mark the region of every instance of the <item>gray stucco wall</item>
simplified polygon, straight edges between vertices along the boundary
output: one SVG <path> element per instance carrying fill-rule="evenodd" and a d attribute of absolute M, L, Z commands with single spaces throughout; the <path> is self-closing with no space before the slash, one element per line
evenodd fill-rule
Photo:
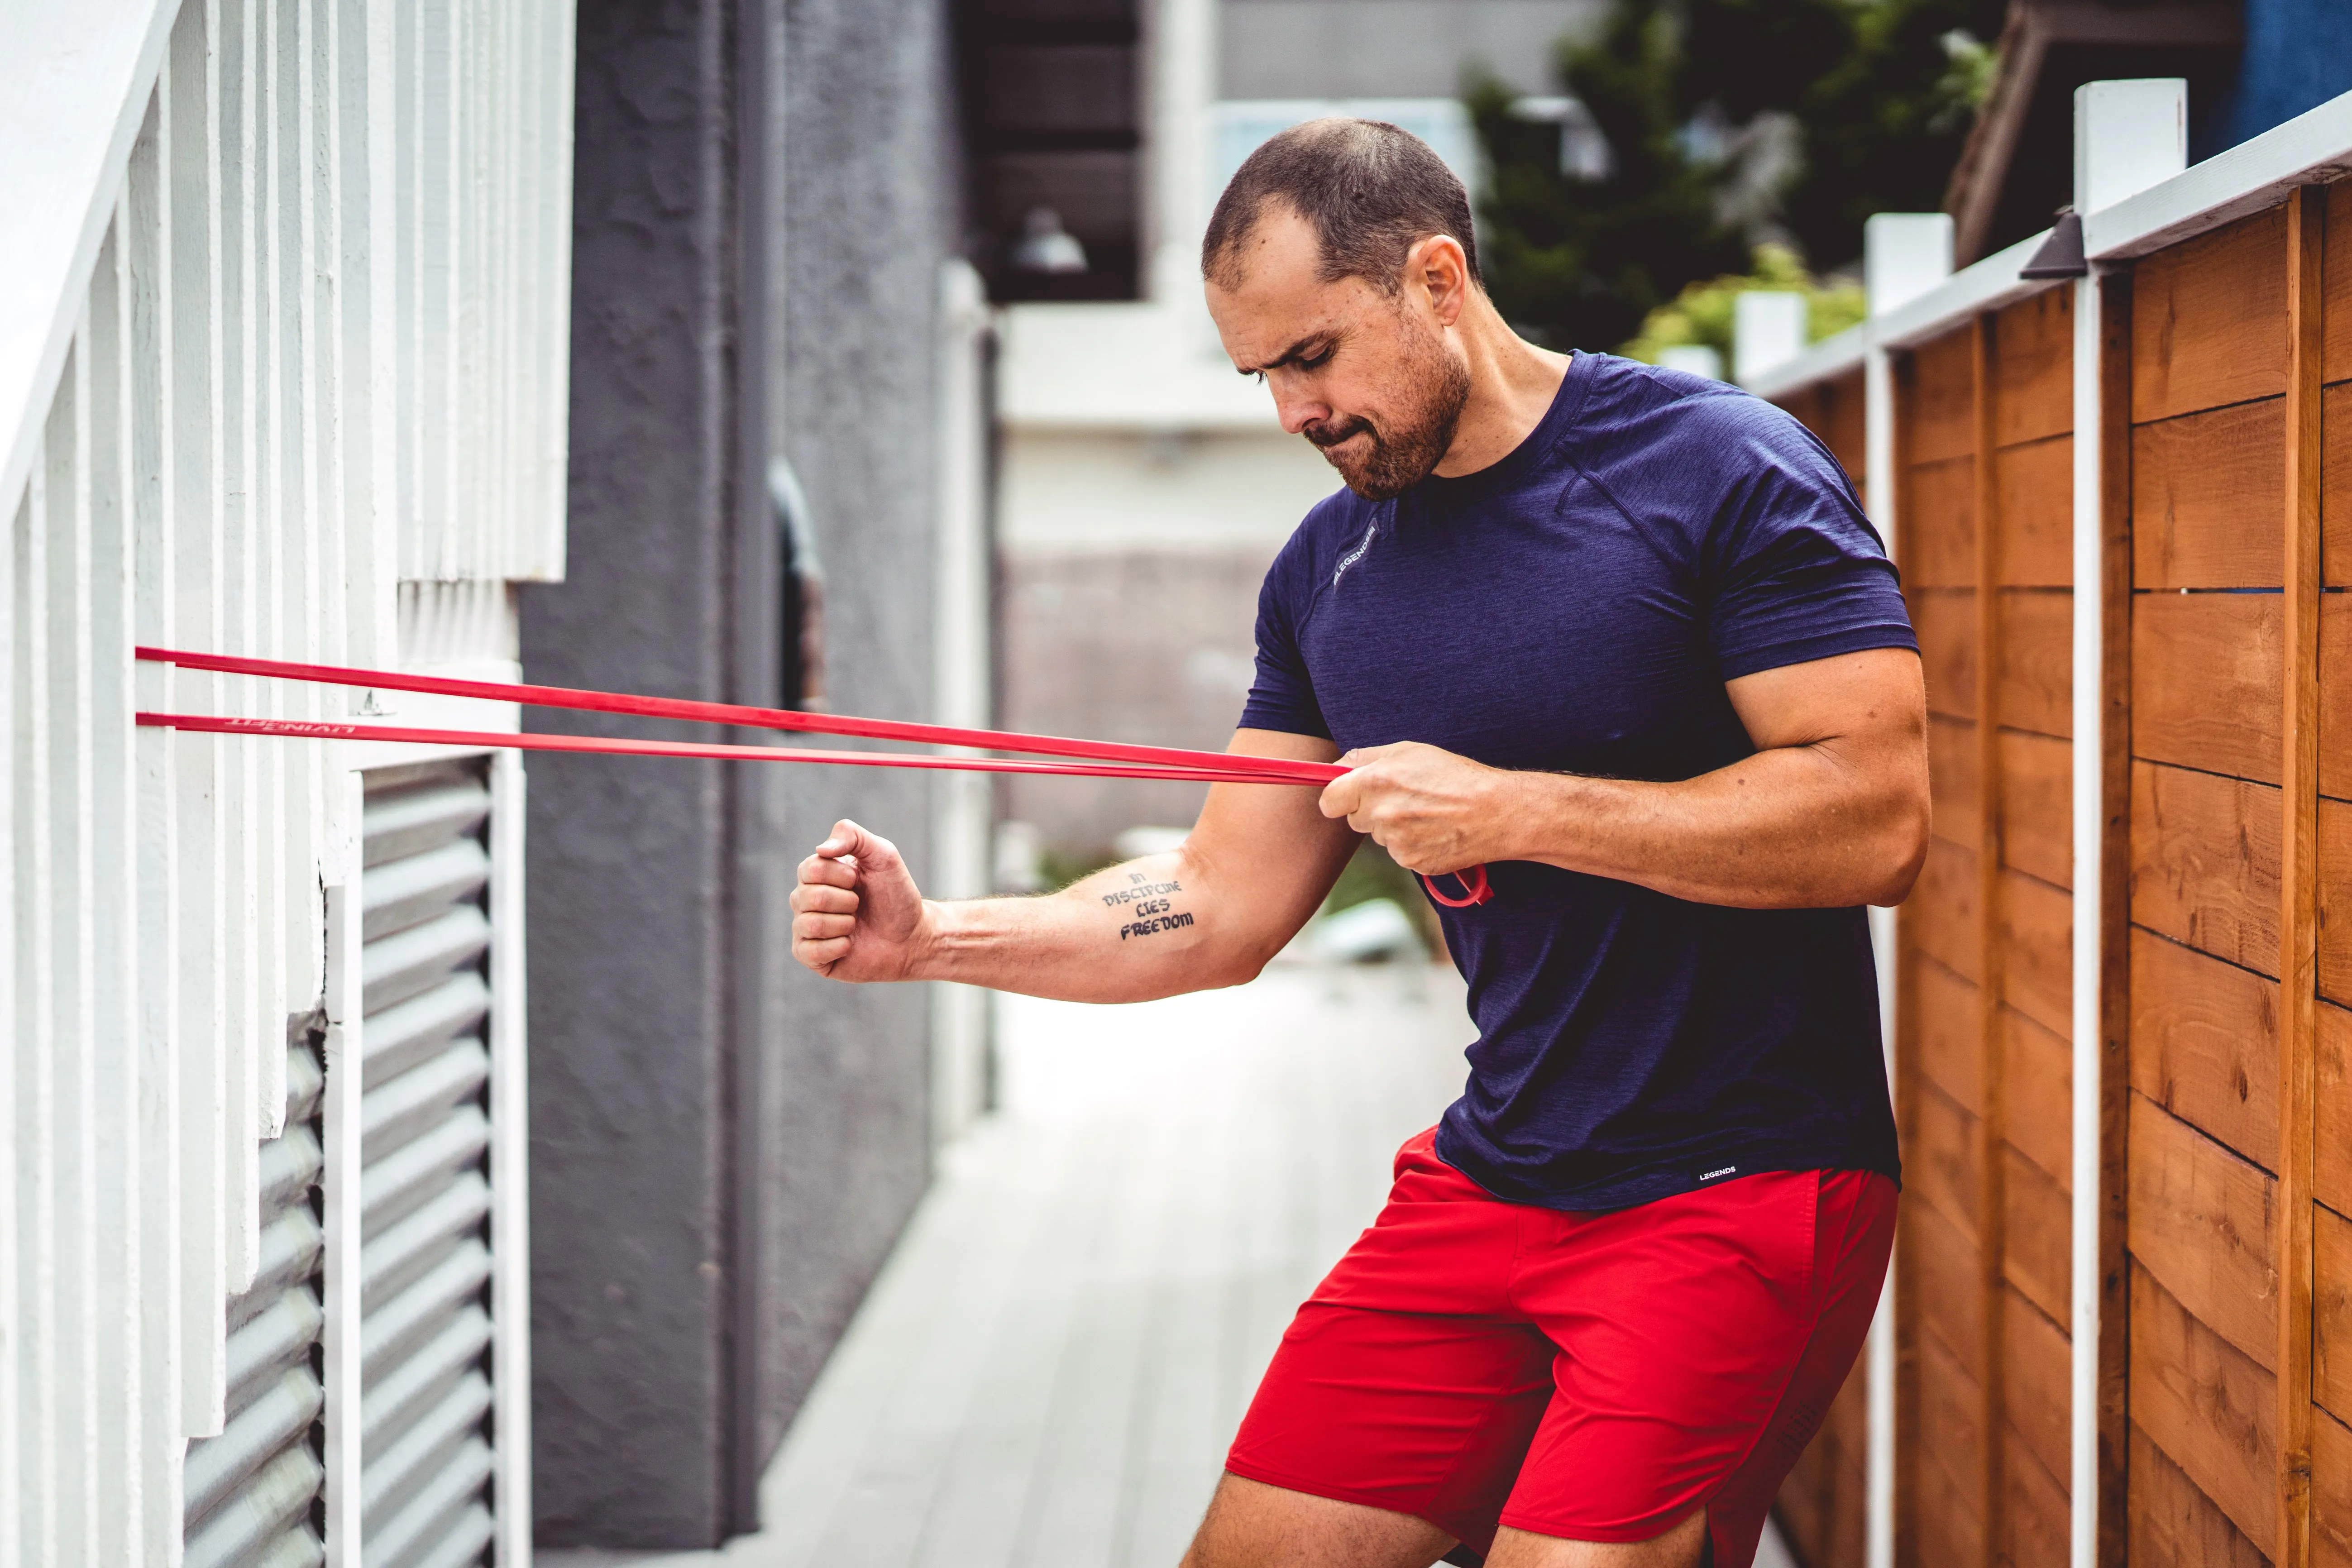
<path fill-rule="evenodd" d="M 535 1482 L 540 1533 L 551 1544 L 702 1545 L 715 1540 L 725 1504 L 723 1455 L 711 1418 L 726 1401 L 727 1085 L 728 775 L 723 763 L 547 758 L 531 767 L 528 856 L 531 1000 Z M 568 580 L 524 593 L 523 668 L 536 681 L 719 699 L 726 693 L 728 614 L 724 590 L 731 485 L 725 444 L 710 438 L 731 416 L 724 301 L 730 236 L 711 216 L 728 198 L 719 179 L 732 145 L 720 42 L 728 14 L 719 3 L 641 7 L 589 0 L 580 7 Z M 581 729 L 644 733 L 652 728 L 577 719 Z"/>
<path fill-rule="evenodd" d="M 906 775 L 699 763 L 545 757 L 532 767 L 529 836 L 536 1514 L 545 1545 L 703 1547 L 755 1523 L 755 1479 L 920 1193 L 928 1174 L 928 1009 L 919 989 L 852 991 L 798 973 L 783 946 L 791 868 L 836 816 L 855 813 L 924 860 L 929 795 Z M 524 595 L 522 658 L 530 679 L 737 701 L 773 701 L 779 635 L 773 525 L 757 479 L 777 440 L 802 468 L 824 541 L 834 707 L 909 717 L 929 716 L 934 276 L 956 228 L 945 1 L 583 0 L 579 22 L 569 577 Z M 656 734 L 667 728 L 563 717 L 547 727 Z"/>
<path fill-rule="evenodd" d="M 904 719 L 931 718 L 939 271 L 961 236 L 960 180 L 947 0 L 791 0 L 784 67 L 782 366 L 773 414 L 775 444 L 794 464 L 810 500 L 826 575 L 827 697 L 834 710 Z M 928 1176 L 928 995 L 924 987 L 847 987 L 806 974 L 779 952 L 785 1017 L 766 1081 L 776 1139 L 768 1145 L 770 1206 L 762 1240 L 773 1310 L 763 1347 L 763 1447 L 772 1447 L 894 1240 Z M 896 770 L 782 770 L 774 779 L 793 864 L 843 816 L 893 839 L 921 876 L 929 852 L 930 785 L 922 775 Z"/>

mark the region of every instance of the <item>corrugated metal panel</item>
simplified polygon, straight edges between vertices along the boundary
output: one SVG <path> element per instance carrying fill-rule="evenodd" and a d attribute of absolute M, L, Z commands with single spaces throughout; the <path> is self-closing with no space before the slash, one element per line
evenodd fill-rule
<path fill-rule="evenodd" d="M 279 1379 L 316 1332 L 286 1295 L 235 1317 L 291 1278 L 268 1184 L 283 1172 L 287 1023 L 323 1005 L 326 891 L 356 885 L 360 826 L 348 755 L 321 743 L 138 731 L 137 708 L 309 718 L 343 717 L 354 695 L 135 665 L 136 642 L 331 663 L 392 663 L 400 572 L 483 585 L 454 596 L 456 631 L 508 615 L 509 580 L 559 572 L 564 479 L 572 5 L 560 0 L 91 0 L 0 7 L 0 119 L 36 99 L 89 115 L 58 136 L 0 135 L 0 193 L 39 195 L 14 174 L 67 143 L 89 147 L 85 185 L 15 216 L 41 226 L 39 246 L 0 243 L 0 292 L 19 331 L 0 332 L 0 384 L 11 389 L 0 447 L 0 1568 L 176 1562 L 194 1501 L 200 1540 L 266 1497 L 300 1513 L 308 1458 L 226 1427 L 299 1413 Z M 387 1003 L 381 1037 L 425 1053 L 460 1037 L 484 991 L 478 973 L 470 998 L 446 987 Z M 452 923 L 410 955 L 426 972 L 467 938 Z M 236 1436 L 276 1457 L 224 1479 Z M 70 247 L 50 243 L 63 200 L 79 226 Z"/>
<path fill-rule="evenodd" d="M 492 1269 L 488 1110 L 490 994 L 488 823 L 492 799 L 484 763 L 469 760 L 383 770 L 369 775 L 364 820 L 362 900 L 361 1302 L 362 1555 L 369 1568 L 452 1568 L 480 1561 L 492 1537 L 492 1323 L 487 1303 Z"/>
<path fill-rule="evenodd" d="M 253 1286 L 228 1303 L 226 1353 L 226 1421 L 221 1435 L 190 1444 L 185 1463 L 185 1563 L 192 1568 L 266 1563 L 273 1568 L 303 1568 L 324 1561 L 318 1499 L 322 1480 L 320 1417 L 325 1395 L 315 1356 L 323 1323 L 320 1291 L 322 1233 L 316 1203 L 323 1164 L 320 1113 L 323 1076 L 317 1039 L 308 1032 L 288 1050 L 285 1131 L 260 1149 L 259 1257 Z"/>

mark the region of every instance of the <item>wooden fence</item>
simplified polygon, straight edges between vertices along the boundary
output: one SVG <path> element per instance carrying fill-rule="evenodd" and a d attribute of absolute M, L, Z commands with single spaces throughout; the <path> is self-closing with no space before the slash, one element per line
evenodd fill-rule
<path fill-rule="evenodd" d="M 1935 819 L 1927 866 L 1895 924 L 1895 1095 L 1906 1172 L 1895 1292 L 1891 1559 L 1899 1564 L 2352 1563 L 2352 190 L 2311 178 L 2263 194 L 2267 205 L 2109 263 L 2091 283 L 1954 279 L 1949 296 L 1986 301 L 1869 351 L 1885 355 L 1892 471 L 1875 487 L 1863 462 L 1861 352 L 1768 392 L 1822 437 L 1887 515 L 1927 670 Z M 1866 1433 L 1859 1370 L 1780 1498 L 1781 1529 L 1809 1568 L 1865 1564 Z M 2078 629 L 2098 647 L 2098 764 L 2078 774 L 2074 753 Z M 2075 866 L 2100 867 L 2095 966 L 2077 967 Z M 2097 1062 L 2094 1121 L 2079 1120 L 2075 1062 Z M 2097 449 L 2077 466 L 2075 419 L 2095 409 Z M 2079 779 L 2095 779 L 2102 810 L 2077 822 Z M 2077 1056 L 2075 1018 L 2101 1021 L 2095 1054 Z M 2095 1161 L 2077 1165 L 2074 1129 L 2096 1125 Z M 2079 1233 L 2074 1172 L 2099 1175 Z M 2075 562 L 2101 567 L 2077 619 Z M 2074 1293 L 2087 1237 L 2094 1302 Z M 2072 1387 L 2097 1389 L 2084 1436 Z M 2075 1507 L 2074 1476 L 2094 1477 L 2095 1508 Z M 2078 1012 L 2074 985 L 2087 973 L 2099 994 Z M 2072 1327 L 2098 1324 L 2078 1363 Z"/>

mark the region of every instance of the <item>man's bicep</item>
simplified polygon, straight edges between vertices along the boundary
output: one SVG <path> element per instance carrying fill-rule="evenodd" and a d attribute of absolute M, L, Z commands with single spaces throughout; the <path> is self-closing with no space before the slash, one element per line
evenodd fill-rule
<path fill-rule="evenodd" d="M 1265 939 L 1277 946 L 1297 931 L 1321 904 L 1354 849 L 1357 836 L 1343 819 L 1326 818 L 1318 808 L 1319 791 L 1299 785 L 1219 784 L 1211 786 L 1205 805 L 1187 843 L 1186 853 L 1214 885 L 1219 903 L 1253 926 L 1263 925 Z M 1233 753 L 1317 762 L 1335 762 L 1339 753 L 1334 742 L 1322 737 L 1273 731 L 1239 729 L 1227 750 Z"/>
<path fill-rule="evenodd" d="M 1841 739 L 1924 739 L 1926 709 L 1921 659 L 1911 648 L 1891 647 L 1853 652 L 1756 672 L 1726 682 L 1726 692 L 1758 750 L 1811 745 Z"/>

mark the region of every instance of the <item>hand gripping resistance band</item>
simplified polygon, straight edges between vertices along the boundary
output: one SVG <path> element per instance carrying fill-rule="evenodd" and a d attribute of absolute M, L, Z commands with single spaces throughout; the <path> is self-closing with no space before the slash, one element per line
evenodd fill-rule
<path fill-rule="evenodd" d="M 992 749 L 1074 761 L 1050 761 L 639 740 L 553 734 L 457 731 L 140 711 L 137 724 L 204 732 L 483 747 L 562 752 L 667 756 L 981 772 L 1322 786 L 1349 771 L 1339 764 L 969 729 L 684 700 L 474 680 L 139 647 L 138 659 L 214 672 L 302 681 L 793 731 Z M 1460 909 L 1491 900 L 1485 867 L 1453 873 L 1466 895 L 1450 898 L 1428 877 L 1423 879 L 1433 900 Z"/>

